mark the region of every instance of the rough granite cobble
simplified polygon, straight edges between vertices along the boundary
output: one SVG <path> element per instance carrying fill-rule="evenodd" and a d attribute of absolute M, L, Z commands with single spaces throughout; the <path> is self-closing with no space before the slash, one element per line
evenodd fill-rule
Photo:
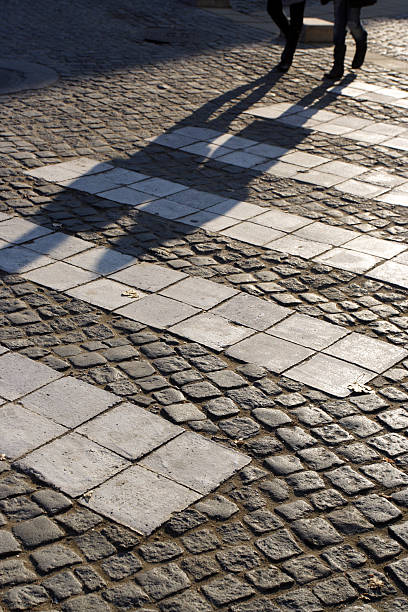
<path fill-rule="evenodd" d="M 407 486 L 408 362 L 401 363 L 370 382 L 371 391 L 339 400 L 250 364 L 242 364 L 203 347 L 154 330 L 55 291 L 46 290 L 15 275 L 0 273 L 0 344 L 67 374 L 119 395 L 130 402 L 252 456 L 252 464 L 195 505 L 174 517 L 146 539 L 80 506 L 77 502 L 18 472 L 0 457 L 0 609 L 75 612 L 139 610 L 143 612 L 289 612 L 300 611 L 395 612 L 407 610 Z M 281 78 L 265 74 L 278 58 L 281 49 L 263 32 L 169 0 L 104 0 L 90 3 L 62 0 L 57 4 L 21 1 L 7 5 L 0 29 L 4 57 L 27 59 L 56 69 L 61 78 L 52 88 L 2 96 L 0 139 L 0 210 L 161 266 L 217 282 L 308 315 L 404 347 L 408 347 L 407 298 L 403 289 L 326 266 L 157 218 L 110 201 L 27 177 L 25 170 L 84 155 L 219 195 L 285 211 L 372 236 L 406 242 L 408 219 L 405 209 L 231 166 L 154 144 L 146 140 L 176 127 L 204 127 L 368 166 L 374 166 L 407 176 L 407 153 L 276 124 L 241 114 L 252 104 L 299 100 L 322 109 L 388 123 L 408 123 L 404 112 L 376 101 L 362 103 L 330 93 L 321 82 L 322 69 L 332 61 L 330 48 L 301 48 L 291 73 Z M 365 64 L 361 79 L 369 83 L 408 88 L 407 75 Z M 393 23 L 374 25 L 381 49 L 396 48 Z"/>

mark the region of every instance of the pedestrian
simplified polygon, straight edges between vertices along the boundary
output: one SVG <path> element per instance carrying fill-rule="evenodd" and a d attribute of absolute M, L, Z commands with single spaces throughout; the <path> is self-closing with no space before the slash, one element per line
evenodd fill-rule
<path fill-rule="evenodd" d="M 303 20 L 305 5 L 305 0 L 268 0 L 267 6 L 267 10 L 271 18 L 280 29 L 284 36 L 286 41 L 284 49 L 282 53 L 281 58 L 275 69 L 281 72 L 287 72 L 291 66 L 303 25 Z M 283 11 L 283 7 L 289 7 L 290 21 Z"/>
<path fill-rule="evenodd" d="M 367 33 L 361 24 L 360 15 L 362 7 L 375 4 L 377 0 L 333 0 L 334 16 L 334 61 L 332 69 L 327 73 L 323 77 L 330 80 L 337 80 L 341 79 L 344 73 L 344 63 L 346 50 L 346 46 L 345 42 L 346 38 L 347 26 L 350 31 L 355 41 L 356 47 L 355 54 L 352 63 L 352 69 L 358 69 L 363 65 L 367 49 Z M 327 4 L 330 0 L 321 0 L 321 4 Z"/>

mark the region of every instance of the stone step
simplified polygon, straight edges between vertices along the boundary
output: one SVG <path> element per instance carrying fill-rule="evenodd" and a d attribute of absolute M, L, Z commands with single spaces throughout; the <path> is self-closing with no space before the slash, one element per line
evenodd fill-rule
<path fill-rule="evenodd" d="M 302 42 L 311 43 L 323 42 L 332 43 L 333 41 L 333 23 L 324 19 L 313 17 L 306 17 L 304 20 L 304 25 L 301 39 Z"/>

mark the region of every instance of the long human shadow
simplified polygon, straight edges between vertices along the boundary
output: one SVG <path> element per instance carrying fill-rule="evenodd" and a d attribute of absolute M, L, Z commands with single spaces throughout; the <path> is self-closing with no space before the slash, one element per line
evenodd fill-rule
<path fill-rule="evenodd" d="M 125 232 L 110 241 L 113 248 L 126 253 L 146 254 L 151 248 L 165 245 L 169 240 L 196 232 L 198 228 L 149 214 L 149 204 L 137 214 L 133 214 L 134 208 L 119 204 L 96 195 L 82 194 L 69 188 L 53 197 L 52 201 L 42 207 L 41 213 L 46 225 L 55 230 L 55 225 L 60 226 L 54 238 L 54 246 L 67 239 L 63 232 L 70 234 L 85 233 L 100 230 L 125 219 Z M 134 170 L 155 178 L 162 178 L 183 184 L 192 189 L 196 189 L 220 196 L 234 205 L 235 201 L 244 201 L 250 192 L 250 185 L 259 176 L 267 176 L 270 184 L 282 179 L 264 173 L 263 169 L 228 166 L 220 161 L 210 159 L 179 150 L 170 149 L 154 142 L 146 142 L 146 146 L 129 158 L 116 157 L 108 161 L 114 166 Z M 272 71 L 263 76 L 224 93 L 209 101 L 163 133 L 168 135 L 184 127 L 199 127 L 226 133 L 235 120 L 265 97 L 282 78 L 282 74 Z M 290 145 L 280 142 L 280 132 L 284 127 L 275 120 L 264 119 L 246 114 L 245 126 L 239 129 L 233 129 L 234 136 L 295 149 L 312 131 L 300 124 L 295 127 L 286 126 L 286 132 L 290 140 Z M 293 105 L 307 107 L 308 112 L 304 122 L 312 118 L 314 113 L 323 110 L 335 99 L 336 94 L 327 89 L 331 85 L 323 82 L 301 98 L 293 101 Z M 96 272 L 102 272 L 108 265 L 109 253 L 101 253 Z M 30 230 L 19 238 L 25 243 L 36 238 L 35 231 Z M 32 251 L 32 256 L 26 253 L 26 264 L 33 262 L 41 255 Z M 79 218 L 76 223 L 66 219 L 70 210 Z M 341 84 L 349 84 L 356 76 L 348 75 Z M 194 191 L 188 204 L 194 209 Z M 220 183 L 227 183 L 228 187 L 220 187 Z M 168 162 L 163 165 L 163 155 Z"/>

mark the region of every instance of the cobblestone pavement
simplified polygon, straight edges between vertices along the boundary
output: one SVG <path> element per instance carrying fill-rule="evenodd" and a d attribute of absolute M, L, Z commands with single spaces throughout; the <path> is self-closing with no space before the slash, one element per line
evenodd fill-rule
<path fill-rule="evenodd" d="M 0 610 L 208 612 L 214 610 L 233 612 L 405 611 L 408 606 L 408 474 L 408 368 L 407 286 L 391 274 L 382 280 L 370 279 L 362 270 L 346 270 L 200 228 L 155 216 L 134 207 L 26 174 L 49 165 L 85 157 L 180 184 L 224 200 L 231 199 L 305 219 L 317 225 L 316 237 L 350 229 L 373 248 L 405 249 L 408 220 L 406 207 L 221 162 L 150 141 L 158 136 L 189 127 L 208 129 L 360 166 L 407 179 L 407 151 L 280 123 L 245 113 L 253 106 L 296 103 L 358 119 L 406 127 L 406 110 L 378 99 L 358 100 L 327 89 L 320 77 L 331 60 L 330 48 L 300 48 L 293 70 L 281 77 L 268 72 L 280 55 L 266 34 L 176 2 L 152 0 L 36 1 L 8 1 L 0 28 L 4 57 L 42 63 L 60 72 L 60 81 L 46 89 L 2 97 L 0 133 L 0 226 L 9 228 L 1 235 L 0 324 L 1 364 L 25 362 L 24 370 L 0 369 L 0 412 L 2 416 L 0 475 Z M 367 383 L 357 377 L 343 398 L 279 374 L 279 367 L 252 363 L 165 329 L 112 310 L 137 305 L 141 292 L 157 290 L 124 283 L 123 291 L 84 292 L 62 274 L 47 285 L 30 278 L 30 270 L 96 247 L 105 247 L 98 265 L 155 264 L 168 275 L 216 283 L 222 296 L 241 291 L 271 309 L 287 308 L 310 321 L 304 332 L 327 323 L 372 342 L 381 341 L 399 359 L 376 369 L 373 351 L 341 358 L 370 360 L 376 376 Z M 170 429 L 180 427 L 215 447 L 252 458 L 252 462 L 145 537 L 142 529 L 94 508 L 93 492 L 67 488 L 85 477 L 83 460 L 68 465 L 75 477 L 49 477 L 49 465 L 31 459 L 77 434 L 61 432 L 101 411 L 102 398 L 124 400 L 131 427 L 140 413 L 151 423 L 155 416 Z M 104 415 L 84 424 L 82 444 L 90 448 L 86 461 L 100 469 L 93 452 L 112 460 L 102 473 L 104 479 L 136 458 L 116 427 L 109 432 L 115 413 L 108 402 Z M 31 403 L 10 387 L 31 384 L 30 368 L 34 366 L 68 387 L 92 389 L 92 401 L 74 404 L 67 393 L 40 393 Z M 346 74 L 345 83 L 408 90 L 408 77 L 395 71 L 381 72 L 370 63 L 358 75 Z M 146 466 L 178 481 L 185 477 L 166 459 Z M 10 242 L 19 244 L 25 240 L 13 262 L 22 274 L 11 271 Z M 125 494 L 119 488 L 113 496 L 97 490 L 96 498 L 108 504 Z M 80 260 L 83 281 L 92 279 L 92 261 Z M 156 506 L 165 511 L 175 499 L 167 492 Z M 123 506 L 133 519 L 140 498 Z M 122 487 L 132 494 L 136 482 L 129 478 Z M 202 470 L 204 479 L 214 475 L 214 466 Z M 190 191 L 193 205 L 202 196 Z M 202 460 L 215 462 L 212 451 Z"/>

